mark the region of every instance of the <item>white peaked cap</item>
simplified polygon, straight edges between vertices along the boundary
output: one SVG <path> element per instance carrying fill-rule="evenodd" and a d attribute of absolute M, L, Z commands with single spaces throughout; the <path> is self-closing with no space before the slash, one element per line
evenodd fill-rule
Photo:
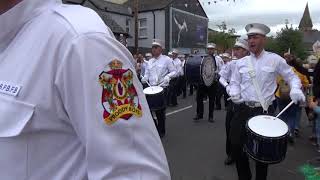
<path fill-rule="evenodd" d="M 179 53 L 178 49 L 174 49 L 173 48 L 172 53 L 179 54 Z"/>
<path fill-rule="evenodd" d="M 170 52 L 169 50 L 168 55 L 171 56 L 172 54 L 171 50 Z"/>
<path fill-rule="evenodd" d="M 152 57 L 152 54 L 150 53 L 146 53 L 145 56 L 148 57 Z"/>
<path fill-rule="evenodd" d="M 247 32 L 247 35 L 251 35 L 256 34 L 264 35 L 264 36 L 268 34 L 270 32 L 270 28 L 267 26 L 263 24 L 259 23 L 253 23 L 246 25 L 246 27 L 245 28 Z"/>
<path fill-rule="evenodd" d="M 248 39 L 247 35 L 243 35 L 245 36 L 242 36 L 236 39 L 236 41 L 234 47 L 239 47 L 243 48 L 247 50 L 249 50 L 248 42 L 247 39 Z"/>
<path fill-rule="evenodd" d="M 164 44 L 162 40 L 158 39 L 153 39 L 152 46 L 159 46 L 163 48 L 163 44 Z"/>
<path fill-rule="evenodd" d="M 185 55 L 183 54 L 178 55 L 179 58 L 185 58 Z"/>
<path fill-rule="evenodd" d="M 216 44 L 212 43 L 208 43 L 207 46 L 207 48 L 214 48 L 215 49 L 216 48 Z"/>
<path fill-rule="evenodd" d="M 231 58 L 230 54 L 228 53 L 224 53 L 219 56 L 222 57 Z"/>

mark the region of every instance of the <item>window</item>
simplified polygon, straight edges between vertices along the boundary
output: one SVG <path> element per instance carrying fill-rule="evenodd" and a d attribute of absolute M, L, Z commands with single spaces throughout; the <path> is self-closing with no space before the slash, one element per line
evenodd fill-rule
<path fill-rule="evenodd" d="M 126 24 L 125 29 L 126 33 L 128 33 L 129 35 L 130 31 L 130 27 L 131 21 L 128 17 L 126 20 Z"/>
<path fill-rule="evenodd" d="M 146 38 L 148 37 L 147 28 L 147 19 L 145 18 L 143 19 L 139 19 L 138 23 L 139 27 L 138 25 L 139 29 L 139 38 Z"/>

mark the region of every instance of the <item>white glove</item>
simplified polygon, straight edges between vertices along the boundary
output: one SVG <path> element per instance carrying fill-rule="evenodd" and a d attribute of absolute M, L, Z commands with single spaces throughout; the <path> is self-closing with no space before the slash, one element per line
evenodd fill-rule
<path fill-rule="evenodd" d="M 302 90 L 295 88 L 293 89 L 291 89 L 290 93 L 290 97 L 292 101 L 296 104 L 299 102 L 305 102 L 306 99 L 304 94 L 303 94 Z"/>
<path fill-rule="evenodd" d="M 163 83 L 169 83 L 170 81 L 170 77 L 169 76 L 165 76 L 164 79 Z"/>
<path fill-rule="evenodd" d="M 225 87 L 226 89 L 227 94 L 231 97 L 230 92 L 230 86 L 228 85 Z"/>
<path fill-rule="evenodd" d="M 235 104 L 239 104 L 243 102 L 243 101 L 240 96 L 240 94 L 234 96 L 230 96 L 230 98 Z"/>

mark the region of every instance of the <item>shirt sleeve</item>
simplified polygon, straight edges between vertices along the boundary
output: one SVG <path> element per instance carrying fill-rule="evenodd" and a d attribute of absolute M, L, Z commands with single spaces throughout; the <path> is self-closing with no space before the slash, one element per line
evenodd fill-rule
<path fill-rule="evenodd" d="M 230 94 L 231 96 L 235 96 L 240 95 L 241 91 L 240 92 L 241 88 L 240 86 L 241 80 L 241 74 L 239 73 L 239 69 L 237 65 L 237 63 L 235 63 L 234 66 L 234 71 L 232 71 L 231 79 L 229 84 L 230 88 Z"/>
<path fill-rule="evenodd" d="M 169 76 L 170 78 L 174 78 L 176 76 L 177 72 L 175 67 L 174 66 L 173 61 L 168 58 L 167 68 L 168 68 L 169 73 L 166 75 Z"/>
<path fill-rule="evenodd" d="M 281 75 L 286 82 L 290 85 L 291 89 L 301 89 L 301 82 L 297 75 L 293 72 L 292 68 L 286 62 L 282 57 L 278 56 L 279 60 L 278 62 L 278 66 L 276 68 L 277 73 Z"/>
<path fill-rule="evenodd" d="M 222 67 L 219 73 L 220 77 L 219 81 L 225 88 L 228 84 L 227 80 L 228 78 L 228 74 L 230 73 L 228 73 L 230 70 L 230 63 L 228 63 L 223 66 Z"/>
<path fill-rule="evenodd" d="M 69 47 L 66 51 L 62 63 L 59 68 L 56 76 L 55 83 L 70 121 L 86 152 L 87 169 L 89 179 L 106 179 L 110 180 L 139 179 L 148 180 L 152 179 L 159 180 L 169 180 L 170 178 L 166 157 L 159 137 L 155 127 L 144 95 L 133 66 L 131 62 L 132 58 L 131 54 L 118 42 L 114 38 L 102 33 L 93 33 L 78 36 L 71 42 Z"/>
<path fill-rule="evenodd" d="M 313 109 L 316 114 L 320 115 L 320 106 L 317 106 Z M 318 116 L 318 118 L 319 118 L 319 117 Z"/>

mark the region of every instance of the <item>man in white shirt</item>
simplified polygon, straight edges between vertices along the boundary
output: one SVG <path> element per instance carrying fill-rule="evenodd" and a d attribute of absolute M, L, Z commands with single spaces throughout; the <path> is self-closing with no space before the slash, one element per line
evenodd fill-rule
<path fill-rule="evenodd" d="M 182 93 L 183 99 L 186 98 L 187 88 L 187 82 L 184 74 L 185 66 L 186 61 L 185 56 L 184 54 L 180 54 L 178 57 L 181 61 L 181 74 L 179 82 L 179 89 L 180 89 Z"/>
<path fill-rule="evenodd" d="M 224 88 L 225 88 L 227 93 L 229 93 L 230 88 L 229 84 L 231 77 L 232 74 L 235 69 L 236 61 L 248 55 L 249 55 L 249 49 L 247 40 L 247 36 L 242 36 L 236 40 L 233 50 L 234 55 L 236 59 L 229 62 L 224 65 L 219 73 L 220 77 L 219 81 Z M 226 129 L 226 151 L 227 157 L 225 160 L 225 164 L 228 165 L 233 164 L 234 160 L 231 155 L 231 148 L 230 135 L 229 137 L 230 131 L 230 124 L 236 110 L 236 107 L 232 101 L 230 101 L 229 100 L 227 109 L 225 125 Z"/>
<path fill-rule="evenodd" d="M 218 84 L 218 80 L 217 77 L 214 81 L 211 86 L 208 87 L 200 82 L 197 86 L 197 92 L 196 96 L 197 106 L 197 115 L 192 119 L 196 122 L 203 118 L 204 106 L 203 101 L 204 97 L 208 96 L 209 98 L 209 113 L 208 122 L 213 123 L 214 121 L 214 116 L 213 118 L 214 110 L 214 102 L 217 91 Z M 216 77 L 218 76 L 218 73 L 223 65 L 223 61 L 220 57 L 216 56 L 215 57 L 215 53 L 216 45 L 213 43 L 208 43 L 207 48 L 207 52 L 210 57 L 211 55 L 213 59 L 215 64 L 215 68 L 214 70 L 216 73 Z"/>
<path fill-rule="evenodd" d="M 162 41 L 158 39 L 154 39 L 153 43 L 152 44 L 152 52 L 153 58 L 150 59 L 145 72 L 145 76 L 142 79 L 142 83 L 143 83 L 149 82 L 150 86 L 159 86 L 163 87 L 165 96 L 167 96 L 170 80 L 176 76 L 176 70 L 171 59 L 167 56 L 166 55 L 162 55 L 163 49 L 163 43 Z M 166 118 L 165 113 L 166 108 L 162 108 L 164 109 L 157 110 L 155 111 L 157 119 L 157 123 L 156 124 L 158 131 L 159 134 L 161 138 L 165 136 L 166 131 L 165 126 L 165 122 Z"/>
<path fill-rule="evenodd" d="M 77 179 L 77 180 L 94 179 L 123 180 L 122 179 L 169 180 L 170 176 L 166 157 L 155 127 L 133 65 L 133 58 L 127 49 L 115 39 L 111 31 L 94 11 L 77 5 L 64 5 L 58 0 L 0 0 L 0 7 L 0 123 L 0 179 L 10 180 Z"/>
<path fill-rule="evenodd" d="M 177 49 L 173 49 L 172 54 L 172 61 L 176 71 L 176 73 L 175 77 L 171 79 L 170 83 L 169 94 L 169 100 L 168 105 L 171 106 L 176 106 L 178 105 L 177 101 L 177 97 L 180 90 L 179 84 L 179 80 L 181 76 L 182 71 L 181 60 L 178 58 L 179 52 Z"/>
<path fill-rule="evenodd" d="M 290 67 L 282 57 L 276 54 L 264 51 L 264 47 L 266 43 L 266 34 L 270 33 L 270 28 L 263 24 L 255 23 L 247 24 L 246 28 L 248 37 L 249 49 L 251 54 L 236 62 L 235 70 L 233 71 L 230 83 L 230 89 L 229 93 L 233 102 L 239 104 L 239 107 L 231 122 L 230 136 L 232 147 L 232 157 L 235 158 L 239 180 L 250 180 L 252 176 L 247 155 L 243 150 L 243 146 L 246 139 L 245 125 L 247 120 L 252 117 L 257 115 L 266 114 L 272 115 L 275 111 L 272 105 L 272 103 L 275 99 L 274 93 L 277 87 L 276 82 L 276 78 L 279 74 L 289 83 L 291 88 L 290 97 L 294 102 L 305 101 L 305 97 L 301 89 L 301 83 L 299 78 L 295 74 Z M 267 180 L 268 165 L 259 161 L 256 161 L 256 180 Z"/>
<path fill-rule="evenodd" d="M 150 59 L 152 58 L 152 54 L 150 53 L 146 53 L 145 55 L 145 59 L 143 61 L 141 68 L 141 75 L 140 73 L 141 77 L 139 78 L 143 78 L 145 74 L 145 70 L 147 66 L 147 64 L 148 64 Z"/>

